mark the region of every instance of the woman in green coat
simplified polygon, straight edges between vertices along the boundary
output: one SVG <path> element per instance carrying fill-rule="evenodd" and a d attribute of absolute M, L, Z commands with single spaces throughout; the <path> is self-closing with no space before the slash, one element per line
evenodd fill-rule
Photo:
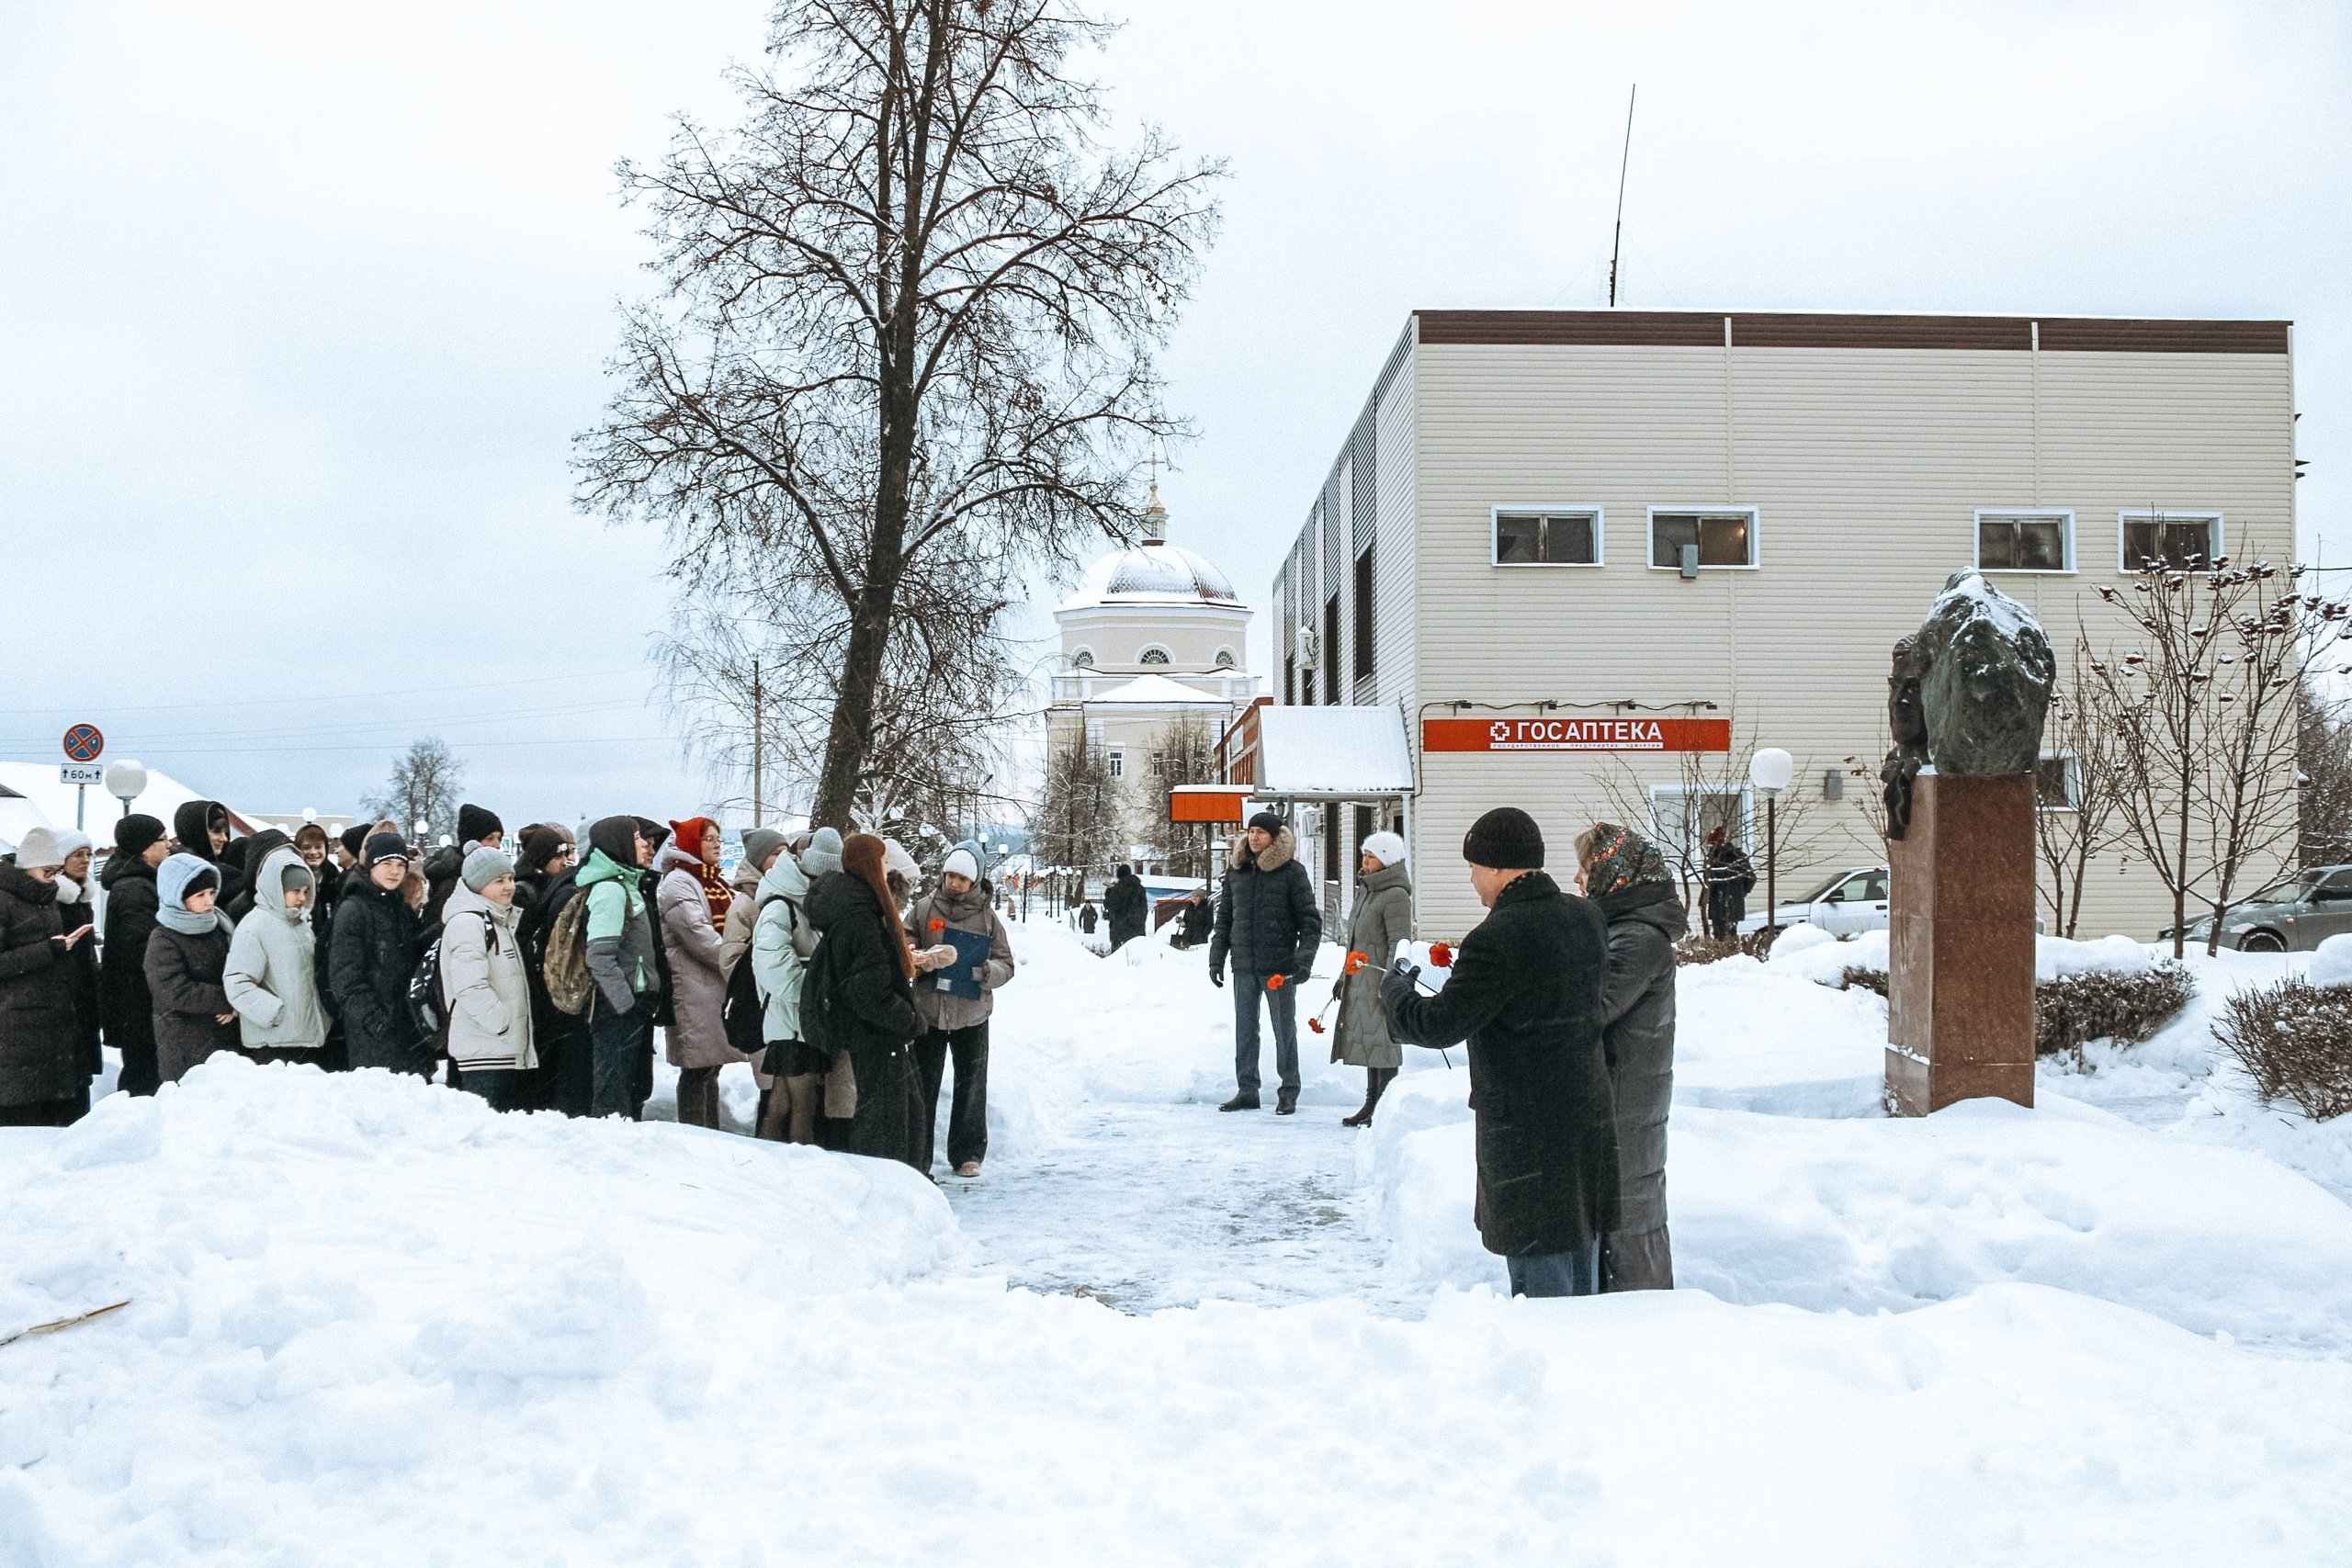
<path fill-rule="evenodd" d="M 1369 835 L 1362 846 L 1361 876 L 1349 926 L 1348 951 L 1365 955 L 1361 963 L 1351 959 L 1336 987 L 1340 1006 L 1331 1059 L 1367 1069 L 1367 1092 L 1363 1106 L 1342 1121 L 1349 1126 L 1370 1125 L 1379 1099 L 1401 1065 L 1401 1047 L 1391 1038 L 1379 998 L 1380 984 L 1395 955 L 1396 943 L 1411 936 L 1411 891 L 1404 840 L 1393 832 Z"/>

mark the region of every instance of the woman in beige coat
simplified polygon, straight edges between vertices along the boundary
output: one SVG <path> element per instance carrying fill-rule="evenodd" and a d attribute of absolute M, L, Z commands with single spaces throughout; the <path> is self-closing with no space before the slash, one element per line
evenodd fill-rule
<path fill-rule="evenodd" d="M 1348 951 L 1364 955 L 1361 963 L 1351 957 L 1335 990 L 1340 1002 L 1331 1060 L 1366 1068 L 1367 1090 L 1364 1105 L 1342 1121 L 1349 1126 L 1369 1125 L 1380 1097 L 1401 1066 L 1402 1049 L 1391 1037 L 1379 998 L 1380 985 L 1394 958 L 1396 942 L 1411 935 L 1411 891 L 1404 841 L 1398 834 L 1383 832 L 1370 835 L 1362 845 L 1361 876 L 1349 926 Z"/>
<path fill-rule="evenodd" d="M 448 1018 L 448 1055 L 458 1067 L 460 1086 L 501 1111 L 528 1109 L 538 1060 L 533 1041 L 530 983 L 515 931 L 521 912 L 514 905 L 514 862 L 501 850 L 481 845 L 465 856 L 459 880 L 447 897 L 440 944 L 440 978 Z"/>

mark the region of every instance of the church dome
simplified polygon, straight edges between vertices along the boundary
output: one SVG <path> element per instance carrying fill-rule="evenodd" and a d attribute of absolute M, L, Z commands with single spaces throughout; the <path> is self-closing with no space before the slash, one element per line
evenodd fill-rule
<path fill-rule="evenodd" d="M 1228 580 L 1218 568 L 1197 554 L 1165 542 L 1166 516 L 1155 484 L 1144 515 L 1145 537 L 1139 545 L 1099 558 L 1087 570 L 1073 594 L 1059 606 L 1064 612 L 1107 605 L 1203 604 L 1238 607 L 1240 603 Z"/>

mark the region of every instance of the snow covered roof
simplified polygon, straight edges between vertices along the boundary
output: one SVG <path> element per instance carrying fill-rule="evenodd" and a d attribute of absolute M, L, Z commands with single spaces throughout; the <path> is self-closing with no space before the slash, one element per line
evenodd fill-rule
<path fill-rule="evenodd" d="M 1163 675 L 1144 674 L 1084 700 L 1089 706 L 1117 704 L 1136 705 L 1179 705 L 1223 707 L 1230 705 L 1226 699 Z"/>
<path fill-rule="evenodd" d="M 1251 795 L 1261 798 L 1359 798 L 1410 793 L 1413 787 L 1412 762 L 1400 712 L 1389 706 L 1285 706 L 1267 705 L 1255 708 L 1257 733 Z"/>
<path fill-rule="evenodd" d="M 0 816 L 0 837 L 13 846 L 24 828 L 40 824 L 65 830 L 74 826 L 76 786 L 61 783 L 57 761 L 0 761 L 0 785 L 23 800 L 0 799 L 0 806 L 12 808 Z M 169 826 L 178 807 L 191 800 L 218 798 L 200 794 L 150 765 L 146 790 L 132 801 L 130 810 L 154 817 Z M 110 847 L 110 825 L 125 813 L 121 803 L 98 785 L 90 785 L 85 807 L 85 829 L 102 850 Z M 232 809 L 232 826 L 247 834 L 254 829 Z"/>
<path fill-rule="evenodd" d="M 1228 580 L 1216 567 L 1193 552 L 1160 541 L 1148 542 L 1104 556 L 1091 565 L 1073 594 L 1058 607 L 1066 612 L 1113 605 L 1206 604 L 1238 608 L 1243 607 Z"/>

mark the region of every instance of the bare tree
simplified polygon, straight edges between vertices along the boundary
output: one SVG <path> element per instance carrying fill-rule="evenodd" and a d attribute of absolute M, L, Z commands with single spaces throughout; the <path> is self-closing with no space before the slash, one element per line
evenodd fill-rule
<path fill-rule="evenodd" d="M 363 797 L 361 804 L 368 814 L 393 820 L 403 833 L 414 832 L 418 822 L 426 824 L 422 836 L 428 840 L 439 832 L 453 831 L 465 768 L 438 737 L 416 740 L 395 762 L 384 790 Z"/>
<path fill-rule="evenodd" d="M 1108 27 L 1060 0 L 779 0 L 771 27 L 772 73 L 738 73 L 745 116 L 731 132 L 684 122 L 658 165 L 622 165 L 626 187 L 650 209 L 665 296 L 629 313 L 615 367 L 622 383 L 604 424 L 582 438 L 582 505 L 665 527 L 686 589 L 732 573 L 745 558 L 778 558 L 809 593 L 831 599 L 841 634 L 811 813 L 844 827 L 867 777 L 905 583 L 925 554 L 945 547 L 1009 563 L 1067 565 L 1088 538 L 1133 535 L 1140 455 L 1182 431 L 1162 410 L 1155 358 L 1216 224 L 1215 164 L 1185 164 L 1156 130 L 1123 151 L 1103 148 L 1100 91 L 1065 70 L 1071 51 L 1106 37 Z"/>
<path fill-rule="evenodd" d="M 1170 792 L 1178 785 L 1218 783 L 1217 742 L 1219 728 L 1196 713 L 1185 713 L 1164 728 L 1153 743 L 1149 765 L 1133 783 L 1129 837 L 1148 846 L 1175 875 L 1209 875 L 1204 834 L 1202 825 L 1170 821 Z"/>
<path fill-rule="evenodd" d="M 2305 866 L 2342 863 L 2352 860 L 2352 722 L 2347 721 L 2345 700 L 2326 694 L 2316 680 L 2307 673 L 2298 696 L 2297 750 L 2301 786 L 2299 818 L 2299 863 Z"/>
<path fill-rule="evenodd" d="M 2116 811 L 2129 843 L 2173 895 L 2173 952 L 2184 953 L 2192 905 L 2211 920 L 2206 951 L 2217 951 L 2222 917 L 2296 851 L 2299 823 L 2296 759 L 2302 690 L 2319 660 L 2336 656 L 2346 631 L 2346 605 L 2295 592 L 2297 570 L 2193 557 L 2143 565 L 2126 593 L 2103 585 L 2098 592 L 2132 625 L 2091 669 L 2098 694 L 2098 719 L 2112 729 L 2117 749 Z"/>
<path fill-rule="evenodd" d="M 1082 728 L 1049 751 L 1041 799 L 1031 823 L 1031 851 L 1041 869 L 1073 872 L 1080 887 L 1090 871 L 1107 863 L 1118 831 L 1118 789 L 1110 773 L 1107 751 L 1092 744 Z"/>
<path fill-rule="evenodd" d="M 2109 723 L 2101 703 L 2087 635 L 2078 632 L 2068 676 L 2053 694 L 2044 732 L 2045 767 L 2037 779 L 2036 844 L 2044 876 L 2037 880 L 2050 911 L 2049 931 L 2070 939 L 2075 937 L 2093 857 L 2119 842 L 2118 799 L 2126 784 L 2120 774 L 2121 757 L 2115 728 Z"/>

